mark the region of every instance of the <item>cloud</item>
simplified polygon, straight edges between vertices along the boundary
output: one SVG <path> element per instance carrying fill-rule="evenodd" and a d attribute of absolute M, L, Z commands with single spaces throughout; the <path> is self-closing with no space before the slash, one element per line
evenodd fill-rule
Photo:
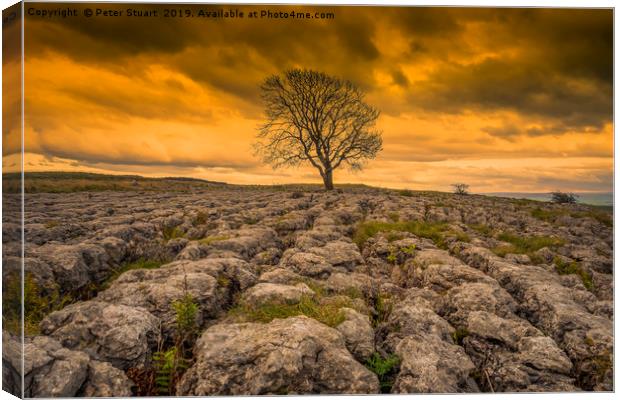
<path fill-rule="evenodd" d="M 26 19 L 26 96 L 27 150 L 48 160 L 37 165 L 49 167 L 61 159 L 82 167 L 108 171 L 143 171 L 150 174 L 187 174 L 248 183 L 254 180 L 266 183 L 305 180 L 317 175 L 312 169 L 273 171 L 252 156 L 251 145 L 262 117 L 259 84 L 268 76 L 293 67 L 313 68 L 351 80 L 367 92 L 367 100 L 383 112 L 377 124 L 384 134 L 384 150 L 362 176 L 343 172 L 342 178 L 397 185 L 403 182 L 428 188 L 443 187 L 445 179 L 488 179 L 488 186 L 540 187 L 548 183 L 531 177 L 551 172 L 544 162 L 534 171 L 520 169 L 518 174 L 478 166 L 444 168 L 440 163 L 501 160 L 505 163 L 530 157 L 548 161 L 576 159 L 575 170 L 589 163 L 583 160 L 613 157 L 612 94 L 613 10 L 549 9 L 298 6 L 297 11 L 333 11 L 333 20 L 245 20 L 122 18 Z M 213 10 L 222 6 L 187 4 L 187 8 Z M 135 5 L 131 8 L 163 10 L 164 5 Z M 277 6 L 237 6 L 245 11 Z M 568 174 L 569 179 L 590 179 L 591 175 Z M 130 6 L 110 3 L 106 7 L 124 10 Z M 604 163 L 596 173 L 604 174 L 610 165 Z"/>

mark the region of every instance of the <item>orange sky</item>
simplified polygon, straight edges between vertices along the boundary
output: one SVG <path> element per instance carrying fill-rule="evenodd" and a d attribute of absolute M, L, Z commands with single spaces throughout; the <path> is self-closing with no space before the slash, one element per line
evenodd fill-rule
<path fill-rule="evenodd" d="M 234 20 L 139 18 L 55 18 L 25 17 L 25 134 L 27 171 L 52 170 L 139 174 L 147 176 L 190 176 L 233 183 L 321 182 L 313 168 L 273 170 L 253 155 L 252 146 L 263 117 L 258 85 L 269 75 L 294 67 L 311 68 L 348 79 L 367 90 L 367 101 L 382 111 L 377 125 L 383 132 L 384 151 L 361 172 L 335 171 L 335 183 L 359 182 L 383 187 L 448 190 L 452 182 L 467 182 L 474 192 L 511 191 L 611 191 L 613 167 L 612 86 L 612 10 L 396 8 L 390 7 L 294 7 L 298 10 L 334 12 L 333 20 Z M 5 92 L 4 170 L 11 170 L 17 159 L 15 141 L 7 140 L 19 124 L 7 122 L 8 106 Z M 20 69 L 17 60 L 4 57 L 5 74 Z M 58 5 L 31 4 L 27 7 L 54 8 Z M 236 7 L 246 12 L 268 6 Z M 109 4 L 105 7 L 125 10 L 127 6 Z M 212 6 L 193 6 L 194 10 L 217 8 Z M 141 8 L 162 9 L 161 4 Z"/>

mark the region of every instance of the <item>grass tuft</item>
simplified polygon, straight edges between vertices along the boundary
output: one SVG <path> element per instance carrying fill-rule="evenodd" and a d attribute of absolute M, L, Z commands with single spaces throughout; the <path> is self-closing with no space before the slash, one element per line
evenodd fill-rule
<path fill-rule="evenodd" d="M 163 227 L 162 230 L 162 234 L 165 241 L 169 241 L 173 239 L 180 238 L 184 238 L 185 234 L 182 230 L 177 227 Z"/>
<path fill-rule="evenodd" d="M 378 376 L 382 393 L 389 393 L 394 383 L 399 365 L 400 365 L 400 360 L 398 356 L 394 354 L 389 354 L 385 357 L 383 357 L 378 353 L 376 352 L 364 362 L 367 368 Z"/>
<path fill-rule="evenodd" d="M 161 267 L 164 263 L 163 261 L 142 259 L 142 258 L 134 262 L 126 263 L 115 270 L 112 273 L 100 286 L 100 290 L 104 290 L 108 288 L 111 284 L 114 281 L 121 275 L 125 272 L 132 270 L 141 269 L 155 269 Z"/>
<path fill-rule="evenodd" d="M 458 240 L 467 241 L 471 240 L 465 233 L 452 231 L 446 223 L 435 222 L 415 221 L 385 222 L 377 221 L 366 221 L 358 224 L 353 236 L 353 240 L 361 250 L 367 240 L 380 232 L 386 233 L 388 241 L 398 240 L 402 237 L 402 232 L 408 232 L 420 237 L 430 239 L 440 248 L 446 248 L 446 242 L 445 240 L 448 235 L 456 236 Z"/>
<path fill-rule="evenodd" d="M 554 259 L 555 268 L 558 274 L 563 275 L 574 274 L 578 275 L 581 279 L 584 285 L 587 289 L 591 291 L 594 287 L 593 283 L 592 278 L 588 272 L 582 268 L 578 262 L 574 261 L 567 262 L 556 256 Z"/>
<path fill-rule="evenodd" d="M 498 246 L 492 249 L 494 253 L 502 257 L 509 253 L 514 254 L 530 254 L 544 247 L 556 247 L 561 246 L 566 242 L 562 239 L 549 236 L 521 236 L 508 233 L 502 233 L 497 236 L 498 241 L 499 240 L 510 243 L 509 245 Z"/>
<path fill-rule="evenodd" d="M 303 315 L 316 320 L 328 326 L 333 327 L 337 326 L 345 320 L 345 316 L 341 309 L 344 307 L 355 308 L 354 304 L 350 298 L 342 296 L 337 296 L 329 298 L 321 298 L 318 296 L 303 295 L 298 304 L 285 304 L 273 302 L 255 305 L 253 304 L 243 303 L 238 305 L 229 311 L 229 315 L 231 315 L 245 321 L 267 323 L 277 318 L 283 319 L 296 316 Z"/>

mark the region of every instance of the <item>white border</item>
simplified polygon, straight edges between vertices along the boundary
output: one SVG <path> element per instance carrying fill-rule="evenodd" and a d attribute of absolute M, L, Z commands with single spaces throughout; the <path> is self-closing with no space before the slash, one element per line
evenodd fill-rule
<path fill-rule="evenodd" d="M 326 0 L 301 1 L 297 0 L 279 1 L 251 0 L 247 1 L 237 0 L 219 1 L 209 0 L 203 1 L 163 0 L 137 1 L 108 0 L 107 3 L 164 3 L 243 4 L 305 4 L 328 5 L 367 5 L 434 6 L 497 7 L 552 7 L 571 8 L 576 7 L 599 8 L 611 8 L 616 6 L 616 1 L 609 1 L 593 0 L 589 1 L 569 0 L 544 0 L 534 1 L 530 0 L 516 1 L 480 0 L 476 1 L 458 0 L 435 1 L 431 0 L 422 1 L 408 0 L 356 0 L 352 1 L 340 0 L 330 1 Z M 367 395 L 363 398 L 373 398 L 382 399 L 388 397 L 401 399 L 428 396 L 434 400 L 453 399 L 460 398 L 476 400 L 474 399 L 557 399 L 561 397 L 562 400 L 602 399 L 613 398 L 614 394 L 607 393 L 511 394 L 499 393 L 495 394 L 413 395 Z M 614 77 L 619 71 L 615 58 L 620 36 L 615 28 L 615 17 L 614 20 Z M 64 1 L 35 0 L 26 2 L 76 3 L 93 2 L 103 2 L 101 1 L 76 1 L 72 0 Z M 311 398 L 319 398 L 319 396 L 278 396 L 285 399 L 305 400 Z M 614 158 L 614 208 L 615 206 L 615 190 L 620 181 L 616 170 L 615 157 Z M 614 217 L 614 249 L 618 248 L 618 227 Z M 614 361 L 614 382 L 616 386 L 620 383 L 617 363 Z M 0 0 L 2 9 L 16 3 L 16 1 L 6 0 Z M 0 400 L 16 398 L 7 393 L 0 391 Z M 319 399 L 334 399 L 353 396 L 342 396 L 324 395 Z M 249 399 L 264 399 L 266 396 L 243 396 Z M 616 154 L 620 145 L 614 139 L 614 155 Z M 614 346 L 614 360 L 618 359 L 618 346 Z M 614 297 L 614 310 L 618 310 L 618 298 Z M 618 104 L 614 101 L 614 117 L 619 109 Z M 614 332 L 617 332 L 618 319 L 614 318 Z M 614 251 L 614 267 L 618 258 Z M 614 99 L 616 91 L 616 82 L 614 78 Z M 3 208 L 0 201 L 0 213 Z M 613 284 L 617 283 L 616 276 Z M 23 112 L 23 98 L 22 100 L 22 114 Z M 615 123 L 614 125 L 614 137 L 615 139 Z M 168 399 L 174 399 L 179 397 L 172 397 Z"/>

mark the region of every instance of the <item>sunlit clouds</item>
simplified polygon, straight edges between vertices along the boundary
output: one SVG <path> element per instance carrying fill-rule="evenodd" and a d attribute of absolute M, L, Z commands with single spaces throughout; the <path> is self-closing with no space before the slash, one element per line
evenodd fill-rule
<path fill-rule="evenodd" d="M 252 145 L 263 116 L 258 86 L 269 75 L 294 67 L 311 68 L 348 79 L 367 90 L 367 101 L 383 111 L 377 125 L 383 132 L 384 151 L 361 172 L 335 171 L 335 181 L 399 188 L 449 190 L 451 182 L 466 181 L 475 192 L 568 190 L 575 191 L 611 191 L 613 166 L 612 87 L 612 10 L 491 9 L 320 7 L 299 7 L 333 11 L 334 20 L 183 20 L 114 18 L 110 19 L 26 19 L 25 110 L 26 169 L 31 171 L 52 170 L 139 174 L 147 176 L 189 176 L 233 183 L 256 183 L 321 182 L 313 168 L 273 170 L 253 155 Z M 5 168 L 13 156 L 5 148 Z"/>

